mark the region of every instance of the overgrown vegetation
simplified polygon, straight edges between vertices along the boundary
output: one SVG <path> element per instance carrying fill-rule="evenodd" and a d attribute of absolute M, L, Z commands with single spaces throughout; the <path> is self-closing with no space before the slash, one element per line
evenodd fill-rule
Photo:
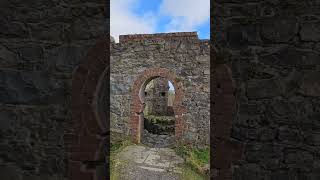
<path fill-rule="evenodd" d="M 154 124 L 156 123 L 157 124 L 165 125 L 170 124 L 174 124 L 174 120 L 175 120 L 173 116 L 167 116 L 151 115 L 145 115 L 144 118 L 149 121 Z"/>
<path fill-rule="evenodd" d="M 210 151 L 209 147 L 202 148 L 198 148 L 193 146 L 178 144 L 174 149 L 176 153 L 184 159 L 185 163 L 180 166 L 181 170 L 181 179 L 186 180 L 205 180 L 209 179 L 209 167 Z M 121 180 L 121 172 L 126 166 L 128 162 L 121 161 L 121 160 L 115 156 L 122 151 L 126 147 L 133 144 L 129 137 L 118 137 L 121 135 L 113 135 L 114 139 L 111 140 L 110 155 L 110 180 Z"/>
<path fill-rule="evenodd" d="M 110 151 L 110 180 L 121 180 L 121 178 L 120 173 L 121 175 L 121 169 L 127 164 L 126 162 L 122 162 L 118 159 L 120 158 L 116 158 L 116 154 L 117 154 L 123 150 L 126 147 L 133 144 L 129 138 L 125 138 L 124 140 L 115 140 L 111 141 L 110 146 L 111 144 Z M 117 137 L 116 135 L 115 137 Z"/>
<path fill-rule="evenodd" d="M 123 148 L 126 148 L 124 147 L 134 144 L 128 139 L 118 142 L 114 143 L 111 144 L 110 152 L 112 152 L 109 154 L 116 153 L 117 153 L 123 150 Z"/>
<path fill-rule="evenodd" d="M 202 180 L 207 179 L 204 176 L 196 172 L 189 166 L 185 164 L 184 164 L 182 168 L 182 179 L 185 180 Z"/>
<path fill-rule="evenodd" d="M 203 148 L 197 148 L 192 146 L 182 145 L 178 145 L 174 148 L 177 154 L 185 159 L 185 164 L 181 167 L 183 168 L 182 173 L 183 179 L 196 179 L 194 180 L 201 179 L 208 179 L 209 177 L 209 173 L 208 175 L 209 169 L 208 170 L 209 167 L 210 151 L 209 147 Z"/>

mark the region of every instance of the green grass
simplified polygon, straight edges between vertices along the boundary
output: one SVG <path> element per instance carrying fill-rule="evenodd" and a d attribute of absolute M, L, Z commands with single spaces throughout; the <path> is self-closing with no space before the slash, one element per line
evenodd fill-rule
<path fill-rule="evenodd" d="M 124 139 L 126 140 L 119 141 L 112 143 L 111 142 L 110 153 L 110 180 L 121 180 L 121 175 L 120 177 L 121 171 L 121 170 L 127 163 L 128 162 L 123 162 L 118 159 L 119 158 L 114 157 L 126 147 L 133 144 L 129 139 Z"/>
<path fill-rule="evenodd" d="M 206 149 L 193 149 L 191 152 L 191 157 L 194 157 L 192 158 L 198 162 L 198 163 L 203 165 L 208 164 L 210 159 L 210 154 L 209 156 L 210 151 L 209 148 L 204 148 Z"/>
<path fill-rule="evenodd" d="M 186 165 L 183 165 L 182 169 L 182 173 L 181 177 L 182 176 L 181 178 L 184 180 L 203 180 L 206 179 L 202 176 L 204 175 L 201 175 L 193 170 L 190 166 Z"/>
<path fill-rule="evenodd" d="M 204 165 L 209 164 L 210 156 L 210 151 L 209 147 L 208 147 L 201 149 L 196 148 L 191 146 L 179 145 L 177 146 L 176 146 L 175 150 L 177 154 L 185 159 L 185 163 L 183 167 L 183 170 L 185 178 L 189 178 L 188 177 L 191 173 L 195 173 L 194 176 L 201 177 L 201 179 L 208 179 L 208 175 L 204 173 Z"/>
<path fill-rule="evenodd" d="M 149 121 L 155 124 L 155 123 L 163 125 L 169 124 L 173 124 L 172 123 L 174 124 L 174 118 L 173 116 L 165 116 L 149 115 L 145 115 L 144 118 Z"/>
<path fill-rule="evenodd" d="M 185 163 L 181 166 L 181 170 L 182 174 L 181 175 L 183 180 L 205 180 L 210 178 L 203 171 L 203 167 L 207 164 L 209 164 L 210 155 L 210 151 L 209 147 L 201 149 L 190 146 L 182 145 L 178 145 L 174 148 L 177 154 L 185 159 Z M 111 143 L 110 154 L 111 155 L 110 160 L 110 180 L 121 180 L 121 169 L 125 168 L 127 162 L 121 162 L 118 158 L 114 157 L 126 147 L 133 144 L 127 137 L 127 139 Z"/>
<path fill-rule="evenodd" d="M 110 152 L 111 158 L 115 156 L 113 155 L 115 155 L 120 152 L 126 147 L 130 145 L 131 145 L 135 144 L 129 139 L 125 139 L 125 140 L 120 141 L 112 143 L 111 142 Z"/>

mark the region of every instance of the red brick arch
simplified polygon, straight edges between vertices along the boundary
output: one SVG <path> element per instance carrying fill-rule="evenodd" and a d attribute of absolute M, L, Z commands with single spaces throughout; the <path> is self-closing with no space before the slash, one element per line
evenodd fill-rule
<path fill-rule="evenodd" d="M 67 129 L 64 135 L 65 150 L 67 157 L 67 175 L 70 180 L 98 180 L 106 179 L 108 173 L 99 171 L 105 166 L 105 152 L 104 147 L 107 142 L 109 137 L 106 136 L 109 128 L 107 121 L 108 113 L 105 109 L 100 109 L 107 106 L 100 103 L 107 103 L 107 101 L 103 101 L 101 97 L 105 96 L 107 88 L 104 80 L 108 76 L 109 70 L 107 61 L 108 39 L 104 38 L 99 41 L 89 50 L 85 61 L 77 67 L 72 76 L 71 101 L 71 111 L 73 128 Z"/>
<path fill-rule="evenodd" d="M 211 178 L 218 180 L 232 180 L 232 175 L 231 166 L 232 162 L 241 158 L 242 154 L 242 144 L 237 142 L 230 139 L 233 120 L 236 115 L 236 110 L 235 87 L 231 70 L 226 64 L 221 64 L 215 66 L 213 73 L 211 76 L 213 84 L 211 86 L 213 94 L 211 99 L 213 102 L 209 103 L 212 105 L 210 115 L 214 119 L 211 123 L 211 130 L 214 132 L 211 132 L 211 152 L 210 152 L 212 160 L 211 163 Z"/>
<path fill-rule="evenodd" d="M 143 115 L 142 113 L 144 109 L 144 90 L 146 85 L 153 79 L 158 77 L 162 77 L 172 82 L 172 83 L 175 88 L 175 98 L 173 106 L 175 117 L 175 135 L 176 139 L 180 139 L 183 134 L 185 124 L 184 122 L 183 115 L 185 112 L 186 108 L 183 106 L 182 101 L 184 93 L 183 90 L 183 86 L 181 80 L 176 76 L 174 72 L 164 68 L 151 68 L 142 72 L 136 79 L 133 84 L 132 93 L 131 92 L 132 101 L 130 111 L 130 118 L 129 120 L 130 132 L 135 143 L 140 143 L 142 130 L 143 130 Z"/>
<path fill-rule="evenodd" d="M 108 102 L 99 97 L 110 94 L 104 89 L 107 85 L 103 83 L 108 76 L 109 71 L 107 54 L 109 50 L 108 43 L 109 38 L 102 38 L 89 52 L 86 60 L 83 64 L 79 65 L 73 74 L 72 81 L 71 108 L 73 128 L 66 130 L 64 137 L 66 151 L 68 162 L 67 175 L 70 180 L 94 180 L 107 179 L 108 173 L 103 177 L 99 179 L 95 166 L 104 163 L 105 157 L 103 146 L 108 139 L 104 136 L 109 129 L 109 123 L 107 123 L 108 112 L 100 108 L 109 106 L 101 103 Z M 235 115 L 235 108 L 234 85 L 230 68 L 226 65 L 218 65 L 211 76 L 213 80 L 213 101 L 214 105 L 211 114 L 213 118 L 211 125 L 213 131 L 211 139 L 214 147 L 211 152 L 213 159 L 213 164 L 210 166 L 218 172 L 214 179 L 221 180 L 231 179 L 232 174 L 230 168 L 232 161 L 241 157 L 242 153 L 242 145 L 230 140 L 232 122 Z M 133 138 L 136 142 L 140 142 L 141 132 L 141 124 L 140 114 L 143 110 L 143 97 L 139 96 L 140 92 L 151 79 L 158 77 L 163 77 L 171 81 L 175 87 L 176 92 L 174 106 L 174 112 L 176 116 L 176 123 L 175 134 L 178 139 L 182 137 L 185 125 L 183 116 L 187 109 L 182 104 L 184 93 L 183 85 L 180 79 L 176 76 L 174 72 L 164 68 L 152 68 L 144 71 L 137 77 L 133 84 L 129 124 Z"/>

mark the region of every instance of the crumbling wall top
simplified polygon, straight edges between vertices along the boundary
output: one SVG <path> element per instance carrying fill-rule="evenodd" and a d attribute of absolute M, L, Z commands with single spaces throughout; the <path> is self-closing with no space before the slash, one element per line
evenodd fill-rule
<path fill-rule="evenodd" d="M 165 33 L 147 34 L 142 34 L 124 35 L 120 35 L 119 38 L 119 43 L 133 42 L 142 41 L 149 40 L 147 41 L 168 40 L 191 40 L 189 39 L 195 40 L 199 40 L 198 37 L 197 32 L 178 32 L 176 33 Z"/>

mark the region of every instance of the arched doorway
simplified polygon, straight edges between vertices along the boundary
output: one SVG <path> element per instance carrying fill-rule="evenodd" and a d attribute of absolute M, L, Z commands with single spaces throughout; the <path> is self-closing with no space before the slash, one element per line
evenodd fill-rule
<path fill-rule="evenodd" d="M 175 131 L 174 135 L 176 140 L 178 140 L 182 138 L 184 127 L 184 121 L 183 116 L 185 112 L 185 108 L 182 103 L 183 93 L 183 88 L 181 80 L 171 71 L 167 69 L 163 68 L 150 68 L 141 73 L 136 79 L 133 84 L 132 95 L 132 101 L 130 111 L 130 121 L 129 119 L 130 133 L 135 143 L 140 143 L 144 127 L 143 128 L 144 120 L 143 113 L 145 106 L 145 89 L 147 84 L 153 79 L 160 77 L 164 78 L 170 81 L 175 88 L 175 97 L 174 102 L 172 107 L 174 112 L 175 122 Z"/>
<path fill-rule="evenodd" d="M 211 158 L 210 175 L 212 179 L 218 179 L 225 180 L 232 179 L 232 170 L 231 166 L 233 161 L 241 159 L 243 152 L 243 144 L 231 138 L 231 132 L 233 120 L 236 115 L 236 107 L 235 86 L 231 70 L 228 65 L 224 64 L 220 64 L 215 66 L 211 77 L 213 81 L 212 82 L 211 87 L 214 93 L 211 97 L 211 106 L 212 104 L 210 115 L 212 119 L 211 124 L 211 128 L 212 132 L 210 135 L 211 143 L 210 154 L 212 154 Z"/>
<path fill-rule="evenodd" d="M 65 130 L 64 138 L 64 142 L 67 165 L 67 177 L 71 180 L 100 180 L 109 178 L 108 167 L 105 155 L 106 156 L 105 148 L 109 140 L 109 125 L 108 121 L 109 113 L 104 107 L 109 106 L 109 101 L 106 100 L 109 93 L 108 85 L 106 79 L 110 74 L 107 61 L 108 60 L 106 50 L 109 50 L 106 38 L 102 38 L 89 50 L 85 61 L 77 67 L 73 73 L 72 80 L 71 105 L 72 123 L 72 127 Z"/>
<path fill-rule="evenodd" d="M 144 105 L 145 105 L 143 113 L 143 126 L 144 126 L 141 139 L 141 143 L 150 147 L 156 147 L 156 148 L 173 146 L 175 143 L 175 139 L 174 135 L 175 131 L 175 118 L 173 108 L 174 97 L 175 93 L 173 84 L 165 78 L 159 77 L 153 79 L 147 84 L 145 89 L 141 89 L 144 93 Z"/>

